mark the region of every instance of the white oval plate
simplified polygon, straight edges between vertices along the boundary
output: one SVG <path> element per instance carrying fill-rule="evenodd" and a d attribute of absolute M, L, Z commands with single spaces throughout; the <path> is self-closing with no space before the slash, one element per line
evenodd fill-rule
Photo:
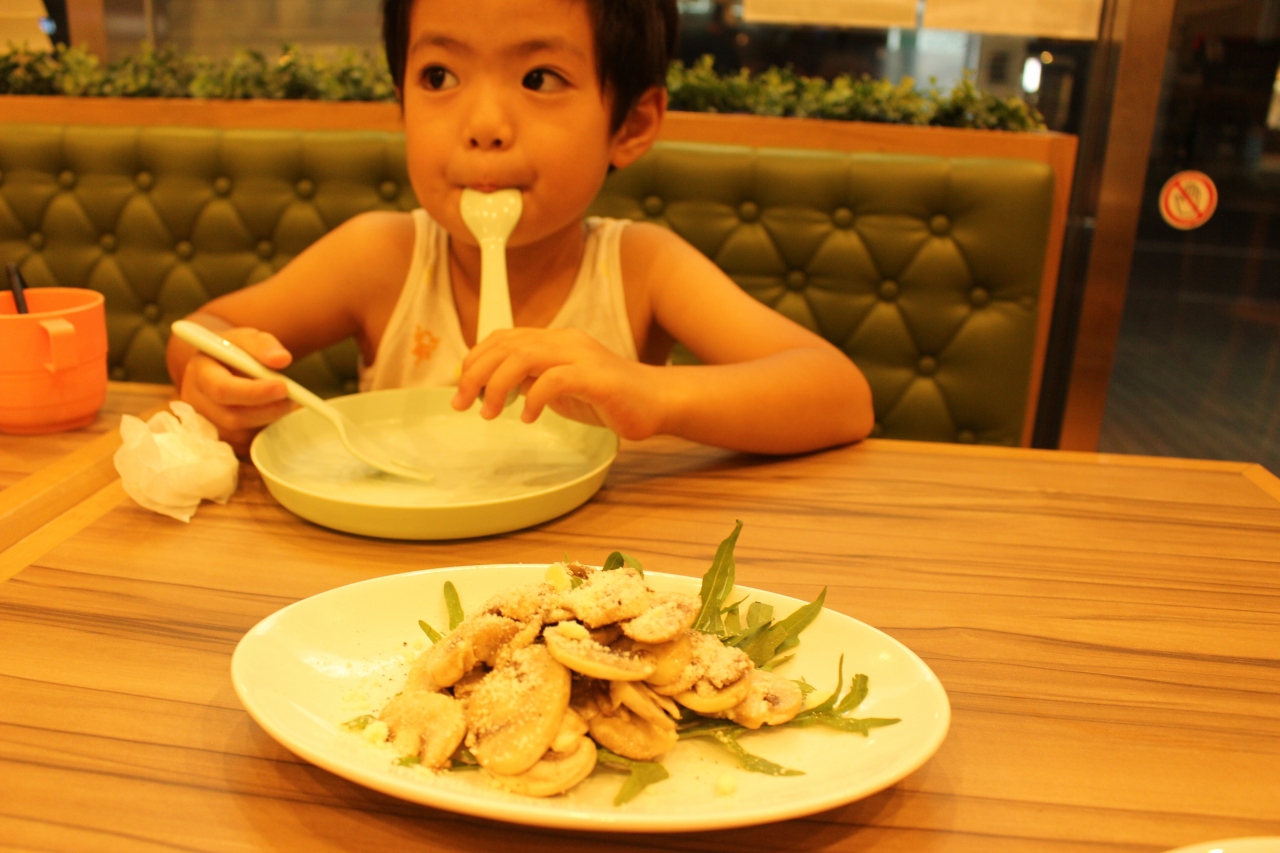
<path fill-rule="evenodd" d="M 1179 848 L 1168 853 L 1280 853 L 1280 836 L 1227 839 L 1201 843 Z"/>
<path fill-rule="evenodd" d="M 697 739 L 682 741 L 662 759 L 671 776 L 619 808 L 611 803 L 625 776 L 602 768 L 567 794 L 547 799 L 528 798 L 491 788 L 477 772 L 432 773 L 418 768 L 395 767 L 390 746 L 374 746 L 340 727 L 341 722 L 378 709 L 401 688 L 414 649 L 426 645 L 417 621 L 423 619 L 440 630 L 448 625 L 442 593 L 444 581 L 453 581 L 465 608 L 477 608 L 497 590 L 543 579 L 546 565 L 502 565 L 431 570 L 386 576 L 327 591 L 284 608 L 263 620 L 242 638 L 232 658 L 232 681 L 246 710 L 271 736 L 302 758 L 347 779 L 397 797 L 446 810 L 521 824 L 598 831 L 676 832 L 746 826 L 804 816 L 843 805 L 886 788 L 916 770 L 939 748 L 949 727 L 950 709 L 946 693 L 928 666 L 909 649 L 883 632 L 826 608 L 804 632 L 794 659 L 777 670 L 792 679 L 803 677 L 818 689 L 809 699 L 818 702 L 834 688 L 838 660 L 843 654 L 845 684 L 858 672 L 869 675 L 869 695 L 857 712 L 858 717 L 897 717 L 899 724 L 872 730 L 869 738 L 824 728 L 783 728 L 742 737 L 746 749 L 806 775 L 780 778 L 742 771 L 717 745 Z M 730 601 L 744 596 L 774 606 L 778 618 L 804 603 L 785 596 L 738 587 Z M 698 579 L 650 572 L 645 576 L 653 589 L 698 594 Z M 736 783 L 736 793 L 717 797 L 717 784 L 727 773 Z"/>
<path fill-rule="evenodd" d="M 600 488 L 617 453 L 618 437 L 609 430 L 570 421 L 547 409 L 532 425 L 520 421 L 521 404 L 512 405 L 493 421 L 483 420 L 476 411 L 455 412 L 450 405 L 454 388 L 407 388 L 356 394 L 328 401 L 403 462 L 435 473 L 429 484 L 378 473 L 345 450 L 335 429 L 316 413 L 305 409 L 294 411 L 259 433 L 251 447 L 251 458 L 272 495 L 287 509 L 308 520 L 344 532 L 394 539 L 454 539 L 496 534 L 532 526 L 571 511 L 589 499 Z"/>

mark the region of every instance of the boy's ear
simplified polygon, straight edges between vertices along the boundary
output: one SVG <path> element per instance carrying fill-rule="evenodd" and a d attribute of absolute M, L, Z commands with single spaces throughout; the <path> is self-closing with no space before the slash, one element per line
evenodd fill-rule
<path fill-rule="evenodd" d="M 652 87 L 644 93 L 614 137 L 612 154 L 610 162 L 613 167 L 620 169 L 633 163 L 649 150 L 659 135 L 667 107 L 668 93 L 664 87 Z"/>

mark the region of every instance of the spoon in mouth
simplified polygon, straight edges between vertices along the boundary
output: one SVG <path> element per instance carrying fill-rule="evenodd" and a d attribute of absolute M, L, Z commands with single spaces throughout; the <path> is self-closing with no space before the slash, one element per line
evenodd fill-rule
<path fill-rule="evenodd" d="M 389 474 L 423 482 L 430 482 L 436 478 L 432 472 L 405 465 L 391 458 L 391 451 L 363 432 L 339 410 L 293 380 L 268 368 L 243 349 L 224 339 L 214 331 L 191 321 L 179 320 L 172 324 L 172 333 L 202 352 L 254 378 L 279 380 L 284 383 L 289 399 L 319 414 L 335 427 L 343 444 L 352 455 L 374 468 Z"/>
<path fill-rule="evenodd" d="M 521 191 L 512 187 L 487 194 L 466 187 L 462 192 L 460 210 L 464 222 L 479 244 L 481 251 L 481 276 L 476 343 L 481 343 L 492 331 L 512 328 L 513 322 L 506 262 L 506 242 L 521 218 L 523 202 Z M 503 405 L 510 405 L 518 395 L 518 391 L 513 390 Z"/>

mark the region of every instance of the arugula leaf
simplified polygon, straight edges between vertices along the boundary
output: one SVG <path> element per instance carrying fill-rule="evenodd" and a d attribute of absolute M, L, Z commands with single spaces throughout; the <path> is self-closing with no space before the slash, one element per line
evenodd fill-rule
<path fill-rule="evenodd" d="M 725 630 L 721 615 L 721 610 L 728 595 L 733 588 L 735 579 L 735 566 L 733 551 L 742 527 L 742 522 L 738 520 L 733 531 L 719 546 L 711 566 L 703 577 L 699 595 L 703 602 L 694 625 L 694 630 L 721 636 L 725 636 Z"/>
<path fill-rule="evenodd" d="M 857 674 L 851 683 L 850 692 L 838 702 L 834 709 L 836 713 L 843 714 L 856 709 L 867 696 L 869 687 L 869 678 L 864 674 Z"/>
<path fill-rule="evenodd" d="M 421 760 L 419 756 L 415 755 L 406 755 L 396 759 L 393 763 L 398 766 L 407 767 L 416 766 L 421 764 Z"/>
<path fill-rule="evenodd" d="M 792 681 L 801 691 L 802 695 L 806 697 L 812 693 L 816 688 L 810 684 L 802 677 L 801 679 Z"/>
<path fill-rule="evenodd" d="M 789 635 L 786 627 L 779 623 L 771 625 L 760 631 L 747 643 L 740 646 L 748 655 L 757 667 L 761 667 L 774 657 L 779 646 Z"/>
<path fill-rule="evenodd" d="M 849 692 L 840 698 L 843 685 L 843 655 L 838 665 L 838 675 L 836 689 L 825 701 L 818 705 L 800 712 L 790 721 L 782 725 L 797 727 L 805 727 L 821 724 L 844 731 L 867 736 L 872 729 L 896 724 L 900 718 L 853 718 L 845 715 L 858 707 L 867 696 L 869 680 L 865 674 L 858 674 L 851 680 Z M 807 692 L 803 685 L 801 688 L 806 694 L 814 688 L 810 687 Z"/>
<path fill-rule="evenodd" d="M 730 637 L 738 635 L 741 630 L 740 616 L 738 607 L 736 605 L 722 611 L 722 618 L 725 631 Z M 724 642 L 729 643 L 728 638 Z"/>
<path fill-rule="evenodd" d="M 778 623 L 778 627 L 785 628 L 788 641 L 794 640 L 793 645 L 797 644 L 799 635 L 817 616 L 821 612 L 827 591 L 825 586 L 821 593 L 814 601 L 802 606 Z"/>
<path fill-rule="evenodd" d="M 801 771 L 789 769 L 748 752 L 739 743 L 735 734 L 724 730 L 715 730 L 709 736 L 733 755 L 745 770 L 775 776 L 791 776 L 806 775 Z"/>
<path fill-rule="evenodd" d="M 611 571 L 619 569 L 624 566 L 632 568 L 639 572 L 643 576 L 644 572 L 641 564 L 639 560 L 631 556 L 618 551 L 614 551 L 608 555 L 602 567 L 602 571 Z"/>
<path fill-rule="evenodd" d="M 636 797 L 648 786 L 669 778 L 669 773 L 661 763 L 628 759 L 602 747 L 597 747 L 597 763 L 616 769 L 627 771 L 629 775 L 619 790 L 613 802 L 616 807 L 622 805 Z"/>
<path fill-rule="evenodd" d="M 341 728 L 350 731 L 357 732 L 365 730 L 369 724 L 375 720 L 375 716 L 366 714 L 359 716 L 340 724 Z"/>
<path fill-rule="evenodd" d="M 764 671 L 772 672 L 775 668 L 784 664 L 794 658 L 794 655 L 788 655 L 783 657 L 776 657 L 760 668 Z M 810 687 L 810 691 L 814 688 Z"/>
<path fill-rule="evenodd" d="M 773 615 L 773 606 L 759 602 L 752 602 L 749 606 L 747 616 L 747 623 L 749 627 L 754 627 L 771 622 Z"/>
<path fill-rule="evenodd" d="M 457 591 L 451 581 L 445 581 L 443 588 L 443 593 L 449 617 L 449 625 L 450 631 L 454 630 L 464 620 L 465 616 Z"/>
<path fill-rule="evenodd" d="M 423 620 L 419 620 L 418 624 L 434 645 L 442 639 L 442 635 L 437 631 L 433 627 Z"/>

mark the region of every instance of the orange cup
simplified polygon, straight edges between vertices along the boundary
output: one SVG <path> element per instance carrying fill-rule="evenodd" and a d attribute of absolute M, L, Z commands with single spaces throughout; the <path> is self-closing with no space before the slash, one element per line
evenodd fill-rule
<path fill-rule="evenodd" d="M 107 384 L 107 338 L 103 295 L 90 289 L 55 288 L 27 288 L 25 295 L 30 314 L 18 314 L 12 291 L 0 291 L 0 432 L 16 434 L 41 434 L 73 429 L 92 422 L 105 400 Z"/>

